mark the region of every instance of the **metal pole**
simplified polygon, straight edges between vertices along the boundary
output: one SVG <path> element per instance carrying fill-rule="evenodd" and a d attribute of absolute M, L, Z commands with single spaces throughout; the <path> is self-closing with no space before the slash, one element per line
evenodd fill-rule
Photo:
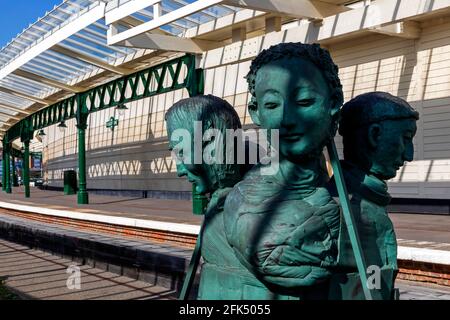
<path fill-rule="evenodd" d="M 87 185 L 86 172 L 86 157 L 85 134 L 87 127 L 87 120 L 89 113 L 89 111 L 86 105 L 86 95 L 78 95 L 77 98 L 77 116 L 76 114 L 77 124 L 76 124 L 78 131 L 78 181 L 77 204 L 88 204 L 89 202 L 88 194 L 86 186 Z"/>
<path fill-rule="evenodd" d="M 203 221 L 197 238 L 196 243 L 190 262 L 182 288 L 179 298 L 179 300 L 188 300 L 195 277 L 197 271 L 201 256 L 202 234 L 204 226 L 204 221 Z"/>
<path fill-rule="evenodd" d="M 30 197 L 30 183 L 29 166 L 30 168 L 29 161 L 29 156 L 30 158 L 29 151 L 29 140 L 26 140 L 22 143 L 24 144 L 23 173 L 23 180 L 25 192 L 25 197 L 28 198 Z"/>
<path fill-rule="evenodd" d="M 5 189 L 6 193 L 10 193 L 12 192 L 11 188 L 11 184 L 10 161 L 10 146 L 8 143 L 5 152 L 5 175 Z"/>
<path fill-rule="evenodd" d="M 202 233 L 205 226 L 205 220 L 203 220 L 196 242 L 196 245 L 190 261 L 189 267 L 184 281 L 179 299 L 182 300 L 188 300 L 198 267 L 201 256 L 202 237 Z M 190 74 L 188 82 L 189 84 L 187 88 L 190 97 L 204 94 L 204 74 L 203 69 L 196 69 L 196 58 L 189 67 L 190 69 Z M 193 213 L 197 215 L 204 214 L 208 203 L 207 196 L 197 193 L 195 183 L 193 183 L 192 195 L 193 205 Z"/>
<path fill-rule="evenodd" d="M 179 298 L 179 300 L 188 300 L 191 289 L 194 282 L 195 277 L 198 267 L 201 256 L 202 237 L 203 229 L 205 226 L 205 222 L 203 221 L 197 238 L 196 243 L 190 262 L 182 288 Z M 205 215 L 206 207 L 208 203 L 207 196 L 199 194 L 196 190 L 196 184 L 194 183 L 192 184 L 193 206 L 193 213 L 196 215 Z"/>
<path fill-rule="evenodd" d="M 13 185 L 14 187 L 18 187 L 19 186 L 18 182 L 18 178 L 16 168 L 16 159 L 13 154 L 12 159 L 12 171 L 13 181 Z"/>
<path fill-rule="evenodd" d="M 363 253 L 357 229 L 355 220 L 353 215 L 349 198 L 338 156 L 337 150 L 333 138 L 327 147 L 333 170 L 333 173 L 343 213 L 344 220 L 346 225 L 353 251 L 364 294 L 366 300 L 373 300 L 373 294 L 368 286 L 367 267 Z M 374 296 L 377 296 L 376 292 Z"/>
<path fill-rule="evenodd" d="M 5 162 L 6 164 L 5 158 L 6 160 L 5 144 L 3 144 L 2 153 L 2 191 L 5 191 L 6 189 L 6 167 Z"/>
<path fill-rule="evenodd" d="M 83 126 L 78 126 L 78 163 L 79 173 L 78 171 L 79 179 L 78 192 L 77 194 L 78 204 L 88 204 L 89 202 L 88 197 L 88 193 L 86 187 L 87 183 L 86 182 L 86 161 L 85 138 L 85 130 L 86 126 L 82 127 Z"/>

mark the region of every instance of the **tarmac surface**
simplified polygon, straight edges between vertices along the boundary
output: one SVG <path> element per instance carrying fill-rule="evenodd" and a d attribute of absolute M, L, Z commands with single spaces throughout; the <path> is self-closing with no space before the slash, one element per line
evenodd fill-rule
<path fill-rule="evenodd" d="M 23 299 L 56 300 L 121 300 L 138 299 L 142 300 L 163 299 L 175 299 L 175 291 L 147 283 L 88 266 L 41 251 L 0 239 L 0 277 L 4 282 L 6 288 Z M 78 267 L 80 278 L 78 289 L 76 279 Z"/>

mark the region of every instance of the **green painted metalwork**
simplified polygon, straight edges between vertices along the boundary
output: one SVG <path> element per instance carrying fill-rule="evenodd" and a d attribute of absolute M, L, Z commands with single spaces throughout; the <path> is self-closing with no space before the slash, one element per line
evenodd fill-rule
<path fill-rule="evenodd" d="M 32 122 L 32 118 L 28 117 L 20 122 L 20 138 L 22 142 L 24 147 L 23 164 L 23 180 L 25 192 L 25 197 L 28 198 L 30 197 L 30 181 L 29 166 L 30 168 L 29 160 L 30 156 L 29 155 L 29 142 L 32 140 L 34 132 Z"/>
<path fill-rule="evenodd" d="M 78 107 L 76 117 L 76 124 L 78 132 L 78 181 L 77 204 L 89 204 L 89 199 L 88 194 L 86 186 L 87 185 L 86 170 L 86 152 L 85 139 L 86 141 L 85 133 L 87 126 L 87 122 L 89 111 L 86 102 L 85 96 L 78 96 L 77 103 Z"/>
<path fill-rule="evenodd" d="M 4 189 L 6 193 L 10 193 L 12 192 L 11 183 L 10 163 L 10 155 L 11 145 L 10 143 L 6 143 L 5 145 L 4 143 L 5 155 L 4 161 L 5 165 L 5 170 L 3 173 L 3 174 L 5 177 L 5 189 Z"/>
<path fill-rule="evenodd" d="M 22 142 L 29 141 L 33 138 L 34 131 L 75 118 L 78 130 L 78 153 L 79 173 L 78 204 L 88 204 L 88 194 L 86 188 L 86 164 L 85 133 L 89 114 L 102 110 L 145 98 L 185 88 L 190 94 L 202 91 L 201 72 L 195 69 L 195 56 L 189 54 L 108 82 L 102 85 L 74 95 L 45 108 L 23 119 L 10 128 L 5 134 L 3 141 L 4 145 L 20 137 Z M 4 190 L 8 192 L 8 180 L 5 177 Z M 5 153 L 4 159 L 8 158 Z M 9 155 L 8 150 L 4 148 Z"/>
<path fill-rule="evenodd" d="M 193 73 L 192 71 L 190 78 L 188 78 L 188 91 L 191 98 L 195 96 L 204 94 L 204 73 L 203 69 L 196 69 Z M 208 204 L 208 200 L 206 196 L 196 190 L 195 184 L 193 184 L 192 194 L 193 208 L 193 215 L 203 215 Z"/>
<path fill-rule="evenodd" d="M 179 298 L 181 300 L 187 300 L 191 291 L 201 256 L 201 245 L 202 241 L 201 238 L 202 230 L 204 227 L 204 222 L 203 220 L 199 234 L 196 240 L 196 244 L 190 262 L 188 270 Z M 188 90 L 190 97 L 196 96 L 204 93 L 204 73 L 203 69 L 195 69 L 194 72 L 191 72 L 188 78 Z M 193 211 L 193 215 L 204 215 L 208 202 L 207 196 L 197 191 L 196 184 L 193 183 L 192 193 Z"/>
<path fill-rule="evenodd" d="M 85 104 L 86 109 L 81 112 L 89 114 L 97 111 L 149 97 L 180 89 L 186 88 L 189 92 L 197 92 L 199 86 L 197 82 L 198 73 L 195 69 L 195 58 L 192 54 L 183 56 L 111 81 L 99 86 L 74 95 L 45 108 L 25 118 L 17 123 L 8 130 L 8 142 L 12 141 L 19 137 L 24 127 L 34 131 L 74 118 L 77 118 L 79 114 L 79 106 L 80 98 Z M 26 122 L 32 123 L 30 127 L 27 123 Z"/>
<path fill-rule="evenodd" d="M 196 185 L 197 184 L 193 183 L 192 188 L 192 194 L 193 210 L 193 214 L 196 215 L 204 215 L 205 211 L 206 208 L 208 204 L 208 200 L 206 196 L 203 194 L 199 193 L 196 189 Z"/>
<path fill-rule="evenodd" d="M 5 143 L 3 143 L 2 152 L 2 191 L 5 191 L 6 189 L 6 181 L 5 177 L 6 167 L 5 162 L 6 154 L 5 147 Z"/>
<path fill-rule="evenodd" d="M 119 120 L 113 117 L 111 117 L 106 123 L 106 128 L 110 128 L 112 132 L 113 130 L 114 132 L 114 129 L 117 125 L 118 127 Z"/>
<path fill-rule="evenodd" d="M 8 155 L 8 153 L 6 139 L 3 139 L 2 144 L 2 191 L 6 191 L 6 171 L 7 173 L 6 166 L 6 159 Z"/>
<path fill-rule="evenodd" d="M 13 153 L 11 154 L 12 158 L 12 183 L 14 187 L 18 187 L 19 185 L 17 173 L 16 168 L 16 158 Z"/>
<path fill-rule="evenodd" d="M 23 181 L 25 192 L 25 197 L 28 198 L 30 197 L 30 176 L 29 171 L 30 165 L 29 161 L 30 157 L 29 152 L 29 144 L 30 140 L 26 140 L 23 142 L 24 146 L 23 166 Z"/>
<path fill-rule="evenodd" d="M 352 211 L 345 182 L 343 176 L 342 169 L 339 162 L 339 159 L 334 140 L 331 140 L 327 147 L 333 169 L 334 177 L 342 209 L 344 219 L 350 239 L 356 262 L 358 271 L 361 281 L 363 290 L 366 300 L 371 300 L 373 299 L 371 291 L 367 284 L 367 265 L 365 261 L 361 244 L 357 230 L 355 220 Z"/>

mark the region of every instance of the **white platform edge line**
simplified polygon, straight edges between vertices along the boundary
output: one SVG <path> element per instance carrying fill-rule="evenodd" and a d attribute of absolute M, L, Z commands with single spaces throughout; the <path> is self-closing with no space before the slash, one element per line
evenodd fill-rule
<path fill-rule="evenodd" d="M 73 211 L 51 209 L 40 207 L 36 207 L 5 202 L 0 202 L 0 208 L 36 213 L 45 215 L 76 219 L 89 221 L 106 223 L 125 226 L 130 226 L 156 230 L 176 232 L 194 235 L 198 234 L 200 226 L 194 225 L 155 221 L 113 216 L 77 212 Z M 432 249 L 409 247 L 399 246 L 397 258 L 400 260 L 405 260 L 450 265 L 450 251 L 436 250 Z"/>
<path fill-rule="evenodd" d="M 408 247 L 398 246 L 397 259 L 400 260 L 404 260 L 420 262 L 433 263 L 446 265 L 450 265 L 450 251 L 438 250 L 424 248 Z"/>
<path fill-rule="evenodd" d="M 198 235 L 201 226 L 187 224 L 166 222 L 162 222 L 153 220 L 147 220 L 123 217 L 111 216 L 100 214 L 83 213 L 74 211 L 51 209 L 35 206 L 22 205 L 5 202 L 0 202 L 0 208 L 29 212 L 52 216 L 97 222 L 107 223 L 116 225 L 137 227 L 154 230 L 175 232 L 193 235 Z"/>

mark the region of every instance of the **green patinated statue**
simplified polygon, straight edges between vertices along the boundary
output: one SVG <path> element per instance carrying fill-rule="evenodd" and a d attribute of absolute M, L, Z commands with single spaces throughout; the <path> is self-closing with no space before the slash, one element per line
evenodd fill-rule
<path fill-rule="evenodd" d="M 322 149 L 336 133 L 340 107 L 343 101 L 342 87 L 338 75 L 338 69 L 327 51 L 316 44 L 281 43 L 261 52 L 252 63 L 247 78 L 252 99 L 248 109 L 254 123 L 263 129 L 279 129 L 279 170 L 270 175 L 262 175 L 263 163 L 256 164 L 227 196 L 223 217 L 227 239 L 242 265 L 261 282 L 257 284 L 238 280 L 239 275 L 229 274 L 226 289 L 239 293 L 239 299 L 327 299 L 328 287 L 332 269 L 337 263 L 337 245 L 340 223 L 340 209 L 325 187 L 328 180 Z"/>
<path fill-rule="evenodd" d="M 275 171 L 265 170 L 270 165 L 263 161 L 251 168 L 249 161 L 218 162 L 219 154 L 229 152 L 229 144 L 219 137 L 227 131 L 241 129 L 241 124 L 235 111 L 226 101 L 210 95 L 181 100 L 168 110 L 166 117 L 170 149 L 174 151 L 179 176 L 186 176 L 196 187 L 197 193 L 210 195 L 201 232 L 203 264 L 198 299 L 363 299 L 361 283 L 355 264 L 354 254 L 338 203 L 333 198 L 337 194 L 334 182 L 329 180 L 322 151 L 336 133 L 343 97 L 338 71 L 328 52 L 318 46 L 298 43 L 282 43 L 261 52 L 252 63 L 247 79 L 252 97 L 249 107 L 249 112 L 255 124 L 270 134 L 278 130 L 280 139 L 276 145 L 279 161 Z M 397 270 L 395 232 L 386 211 L 390 198 L 385 180 L 392 178 L 405 161 L 411 161 L 413 156 L 412 139 L 415 133 L 418 114 L 405 101 L 385 93 L 375 92 L 359 96 L 344 105 L 339 130 L 344 139 L 344 160 L 342 165 L 366 264 L 381 269 L 381 285 L 375 298 L 388 299 L 392 297 L 394 280 Z M 212 155 L 213 162 L 204 162 L 205 154 Z M 205 133 L 212 130 L 217 133 L 205 137 Z"/>
<path fill-rule="evenodd" d="M 187 176 L 188 180 L 196 185 L 197 191 L 202 194 L 210 194 L 210 200 L 205 213 L 205 219 L 201 232 L 201 253 L 204 263 L 202 267 L 198 299 L 239 299 L 240 295 L 233 291 L 228 291 L 224 274 L 241 274 L 249 281 L 258 282 L 238 261 L 226 239 L 223 223 L 223 203 L 230 190 L 243 176 L 250 166 L 246 160 L 243 164 L 238 164 L 237 158 L 229 164 L 221 163 L 206 164 L 203 158 L 204 152 L 210 147 L 216 152 L 225 152 L 227 147 L 225 140 L 222 144 L 214 144 L 217 140 L 207 139 L 203 141 L 203 134 L 209 130 L 216 130 L 224 136 L 227 130 L 234 130 L 242 128 L 239 118 L 233 107 L 226 101 L 211 95 L 197 96 L 179 101 L 170 108 L 166 114 L 167 128 L 169 139 L 169 148 L 174 151 L 177 164 L 177 171 L 179 176 Z M 186 131 L 182 139 L 177 139 L 177 133 L 180 129 Z M 195 162 L 195 152 L 200 153 L 202 157 Z M 195 142 L 201 143 L 196 151 Z M 199 126 L 195 128 L 196 121 Z"/>
<path fill-rule="evenodd" d="M 345 104 L 340 112 L 342 116 L 338 132 L 343 136 L 344 152 L 344 161 L 341 162 L 348 191 L 351 196 L 351 203 L 367 266 L 372 269 L 367 273 L 375 275 L 380 270 L 379 282 L 374 277 L 373 287 L 378 293 L 378 299 L 389 299 L 393 297 L 395 277 L 397 273 L 397 243 L 393 225 L 387 213 L 386 207 L 391 199 L 385 181 L 396 176 L 397 170 L 407 161 L 412 161 L 414 152 L 413 145 L 413 138 L 416 132 L 416 121 L 420 115 L 405 101 L 388 93 L 380 92 L 372 92 L 357 96 Z M 344 223 L 341 223 L 341 228 L 339 244 L 339 267 L 347 271 L 346 273 L 336 274 L 333 278 L 330 297 L 337 299 L 364 299 L 356 267 L 353 253 Z M 330 192 L 336 196 L 334 181 L 330 181 Z"/>

